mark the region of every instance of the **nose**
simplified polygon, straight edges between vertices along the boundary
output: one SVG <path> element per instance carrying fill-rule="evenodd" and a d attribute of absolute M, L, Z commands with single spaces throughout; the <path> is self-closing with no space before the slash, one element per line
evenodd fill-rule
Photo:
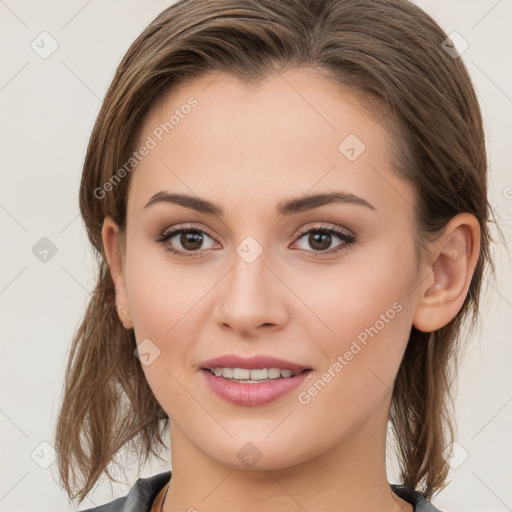
<path fill-rule="evenodd" d="M 230 329 L 242 337 L 257 337 L 262 331 L 266 334 L 273 330 L 282 329 L 288 320 L 288 314 L 287 301 L 293 296 L 280 277 L 267 257 L 265 249 L 256 259 L 246 258 L 243 252 L 234 254 L 232 267 L 228 273 L 217 288 L 216 301 L 213 314 L 214 320 L 223 330 Z"/>

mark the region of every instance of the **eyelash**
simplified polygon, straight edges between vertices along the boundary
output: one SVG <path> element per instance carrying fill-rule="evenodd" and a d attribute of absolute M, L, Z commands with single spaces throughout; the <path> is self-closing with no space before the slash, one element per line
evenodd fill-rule
<path fill-rule="evenodd" d="M 302 238 L 306 234 L 312 232 L 324 234 L 333 234 L 342 240 L 344 243 L 339 245 L 337 248 L 324 251 L 308 251 L 315 257 L 322 257 L 325 255 L 330 255 L 338 252 L 344 249 L 352 247 L 357 241 L 355 236 L 344 232 L 334 227 L 316 227 L 301 230 L 297 236 L 297 240 Z M 188 258 L 189 257 L 197 257 L 197 253 L 202 250 L 192 251 L 181 251 L 173 249 L 164 243 L 178 234 L 183 233 L 206 234 L 209 238 L 214 239 L 206 231 L 191 227 L 181 225 L 176 228 L 168 232 L 164 231 L 156 241 L 164 244 L 164 249 L 180 257 Z"/>

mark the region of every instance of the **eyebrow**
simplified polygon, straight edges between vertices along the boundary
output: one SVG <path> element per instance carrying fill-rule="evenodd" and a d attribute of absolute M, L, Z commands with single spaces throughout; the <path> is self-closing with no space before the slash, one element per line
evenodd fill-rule
<path fill-rule="evenodd" d="M 376 211 L 376 208 L 364 199 L 351 193 L 343 192 L 331 192 L 306 196 L 298 198 L 283 200 L 276 205 L 276 212 L 282 216 L 286 216 L 314 209 L 328 204 L 337 203 L 345 203 L 363 206 Z M 152 205 L 158 203 L 163 202 L 175 204 L 195 210 L 199 212 L 215 215 L 222 218 L 224 214 L 221 207 L 209 201 L 196 197 L 185 194 L 177 193 L 172 193 L 165 191 L 159 191 L 152 196 L 148 202 L 143 208 L 147 208 Z"/>

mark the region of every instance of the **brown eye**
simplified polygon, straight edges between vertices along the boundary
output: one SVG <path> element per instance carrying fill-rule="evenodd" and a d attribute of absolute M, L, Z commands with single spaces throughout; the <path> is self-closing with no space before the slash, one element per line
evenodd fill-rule
<path fill-rule="evenodd" d="M 206 232 L 195 228 L 187 228 L 181 227 L 163 233 L 157 241 L 158 242 L 164 243 L 164 249 L 177 255 L 185 257 L 196 256 L 202 251 L 212 247 L 202 247 L 208 239 L 213 240 Z"/>
<path fill-rule="evenodd" d="M 311 229 L 301 232 L 298 240 L 304 240 L 306 245 L 308 245 L 311 249 L 304 247 L 300 247 L 300 248 L 319 255 L 324 254 L 332 254 L 350 246 L 355 243 L 356 239 L 354 235 L 347 233 L 336 228 L 330 228 L 321 227 Z M 336 238 L 342 241 L 334 249 L 330 249 L 331 245 Z"/>

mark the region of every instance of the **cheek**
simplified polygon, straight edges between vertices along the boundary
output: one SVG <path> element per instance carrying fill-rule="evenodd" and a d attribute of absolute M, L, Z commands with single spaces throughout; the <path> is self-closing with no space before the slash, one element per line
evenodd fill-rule
<path fill-rule="evenodd" d="M 127 290 L 134 327 L 137 338 L 152 337 L 163 340 L 174 335 L 174 329 L 179 329 L 194 317 L 192 307 L 197 303 L 204 292 L 198 287 L 202 281 L 195 277 L 196 273 L 181 271 L 178 265 L 172 263 L 162 247 L 151 245 L 141 242 L 135 242 L 130 249 L 126 262 L 127 280 Z"/>
<path fill-rule="evenodd" d="M 149 365 L 143 365 L 143 369 L 149 384 L 160 403 L 172 397 L 174 401 L 181 393 L 179 383 L 185 384 L 190 377 L 191 364 L 190 353 L 198 334 L 198 325 L 202 324 L 198 315 L 202 314 L 201 301 L 213 286 L 217 278 L 206 271 L 184 269 L 171 262 L 162 248 L 133 243 L 126 261 L 127 290 L 136 341 L 149 351 L 158 355 Z"/>
<path fill-rule="evenodd" d="M 329 347 L 325 366 L 317 371 L 314 379 L 298 395 L 299 408 L 294 418 L 304 418 L 304 428 L 309 429 L 314 436 L 319 427 L 322 431 L 322 435 L 325 440 L 342 439 L 366 423 L 372 417 L 381 415 L 382 422 L 386 420 L 394 382 L 410 332 L 409 311 L 395 304 L 395 309 L 384 310 L 384 315 L 388 310 L 387 323 L 383 320 L 373 321 L 361 329 L 356 336 L 340 336 L 336 344 Z M 317 418 L 317 421 L 310 422 L 312 418 Z M 340 332 L 343 327 L 340 323 Z"/>
<path fill-rule="evenodd" d="M 401 343 L 396 331 L 404 332 L 407 340 L 412 318 L 409 313 L 405 313 L 411 306 L 415 295 L 409 292 L 416 276 L 413 258 L 397 258 L 398 250 L 388 255 L 382 251 L 372 262 L 358 261 L 353 264 L 340 266 L 335 272 L 330 268 L 331 273 L 323 278 L 317 274 L 311 276 L 301 283 L 302 289 L 307 291 L 307 304 L 315 315 L 314 323 L 308 318 L 304 327 L 314 338 L 314 332 L 320 335 L 324 348 L 332 347 L 335 351 L 344 349 L 349 341 L 358 338 L 363 342 L 372 334 L 378 334 L 383 343 Z"/>
<path fill-rule="evenodd" d="M 326 408 L 332 399 L 344 408 L 350 407 L 362 410 L 372 407 L 390 393 L 409 338 L 412 323 L 414 294 L 409 293 L 416 274 L 414 257 L 398 257 L 407 248 L 391 247 L 387 254 L 382 250 L 372 265 L 364 264 L 358 270 L 352 267 L 340 268 L 340 275 L 332 279 L 326 294 L 324 288 L 311 281 L 308 295 L 312 303 L 317 305 L 318 316 L 322 319 L 321 325 L 315 320 L 313 331 L 310 319 L 306 319 L 303 327 L 308 333 L 310 338 L 317 340 L 316 345 L 323 355 L 320 379 L 317 388 L 322 391 L 318 395 Z M 311 396 L 308 392 L 305 401 Z"/>

